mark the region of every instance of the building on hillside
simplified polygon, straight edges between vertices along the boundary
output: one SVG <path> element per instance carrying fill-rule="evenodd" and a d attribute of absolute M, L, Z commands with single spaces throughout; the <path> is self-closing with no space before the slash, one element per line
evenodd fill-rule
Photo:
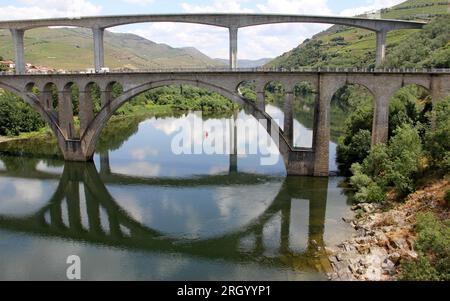
<path fill-rule="evenodd" d="M 13 69 L 15 68 L 15 64 L 14 61 L 6 60 L 2 61 L 0 61 L 0 65 L 5 66 L 9 69 Z"/>
<path fill-rule="evenodd" d="M 55 71 L 56 70 L 48 67 L 42 66 L 29 65 L 31 66 L 27 66 L 27 72 L 32 74 L 34 73 L 45 74 L 54 73 Z"/>

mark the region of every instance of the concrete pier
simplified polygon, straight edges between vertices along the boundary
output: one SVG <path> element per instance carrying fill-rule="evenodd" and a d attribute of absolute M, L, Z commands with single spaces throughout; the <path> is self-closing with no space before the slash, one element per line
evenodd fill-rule
<path fill-rule="evenodd" d="M 13 40 L 15 59 L 15 68 L 16 74 L 24 74 L 26 71 L 25 57 L 24 40 L 24 35 L 25 31 L 20 29 L 10 29 L 11 32 Z"/>

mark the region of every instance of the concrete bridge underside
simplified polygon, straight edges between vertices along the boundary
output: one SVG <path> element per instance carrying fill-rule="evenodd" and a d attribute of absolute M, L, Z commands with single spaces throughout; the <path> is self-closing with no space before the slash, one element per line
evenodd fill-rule
<path fill-rule="evenodd" d="M 259 72 L 181 72 L 179 73 L 140 73 L 118 74 L 77 74 L 0 76 L 0 88 L 14 93 L 21 97 L 37 111 L 50 126 L 67 161 L 90 161 L 93 157 L 96 144 L 103 129 L 113 114 L 125 103 L 139 94 L 152 89 L 173 84 L 187 84 L 207 89 L 217 93 L 240 105 L 260 122 L 266 124 L 269 134 L 279 133 L 278 147 L 289 175 L 329 176 L 330 106 L 333 95 L 342 87 L 348 84 L 357 84 L 365 87 L 374 95 L 374 117 L 372 135 L 372 143 L 386 143 L 388 138 L 389 110 L 389 103 L 395 93 L 404 86 L 411 84 L 419 85 L 429 90 L 435 103 L 450 94 L 450 73 L 347 73 Z M 312 148 L 295 148 L 293 142 L 293 122 L 294 90 L 297 83 L 308 82 L 316 92 L 316 106 L 314 116 L 313 143 Z M 272 81 L 280 82 L 285 90 L 284 130 L 280 129 L 276 123 L 265 111 L 265 86 Z M 79 133 L 74 130 L 74 115 L 71 96 L 72 84 L 79 88 L 79 107 L 80 129 Z M 245 99 L 239 94 L 239 86 L 245 82 L 255 82 L 257 98 L 255 102 Z M 93 84 L 97 84 L 101 91 L 101 111 L 95 115 L 93 109 L 93 100 L 91 90 Z M 124 93 L 113 98 L 112 90 L 113 84 L 121 84 Z M 53 108 L 52 86 L 56 86 L 58 93 L 58 109 Z M 35 88 L 39 90 L 38 94 L 32 93 Z"/>
<path fill-rule="evenodd" d="M 91 17 L 9 21 L 0 21 L 0 29 L 7 29 L 11 31 L 15 51 L 16 73 L 21 74 L 25 73 L 25 60 L 24 37 L 25 31 L 36 28 L 54 26 L 68 26 L 89 28 L 93 31 L 94 49 L 94 65 L 97 72 L 104 68 L 104 29 L 123 25 L 148 22 L 171 22 L 200 24 L 228 28 L 230 41 L 230 69 L 237 69 L 238 37 L 238 29 L 247 27 L 270 24 L 289 23 L 317 23 L 342 25 L 370 30 L 375 32 L 377 37 L 376 52 L 376 63 L 379 67 L 384 60 L 386 49 L 386 38 L 389 31 L 403 29 L 421 29 L 426 23 L 400 20 L 353 18 L 347 17 L 325 16 L 291 15 L 259 14 L 170 14 L 168 15 L 134 15 Z"/>

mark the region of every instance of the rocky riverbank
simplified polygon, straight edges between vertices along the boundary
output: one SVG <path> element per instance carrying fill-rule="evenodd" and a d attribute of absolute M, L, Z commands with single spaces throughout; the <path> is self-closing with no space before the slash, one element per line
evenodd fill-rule
<path fill-rule="evenodd" d="M 396 280 L 400 270 L 400 261 L 406 259 L 414 259 L 418 256 L 414 249 L 415 235 L 414 231 L 415 217 L 418 212 L 425 211 L 432 211 L 437 212 L 446 219 L 450 215 L 443 199 L 444 191 L 450 188 L 450 182 L 446 179 L 411 194 L 403 204 L 388 202 L 384 205 L 363 203 L 356 205 L 352 208 L 355 212 L 355 220 L 347 220 L 357 230 L 353 238 L 340 244 L 335 248 L 327 250 L 333 271 L 328 274 L 330 280 L 354 280 L 385 281 Z"/>

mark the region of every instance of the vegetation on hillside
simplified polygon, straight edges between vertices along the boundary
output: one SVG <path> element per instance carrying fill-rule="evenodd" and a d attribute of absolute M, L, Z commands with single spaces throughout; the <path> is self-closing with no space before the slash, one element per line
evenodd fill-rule
<path fill-rule="evenodd" d="M 397 68 L 401 67 L 414 68 L 450 68 L 450 14 L 437 17 L 431 22 L 424 27 L 421 31 L 413 33 L 400 43 L 389 51 L 386 58 L 385 66 Z"/>
<path fill-rule="evenodd" d="M 387 56 L 386 67 L 430 67 L 449 68 L 450 64 L 448 59 L 450 50 L 448 43 L 450 16 L 447 8 L 448 2 L 436 0 L 410 0 L 392 8 L 382 10 L 382 18 L 393 18 L 413 20 L 418 19 L 434 20 L 422 30 L 396 30 L 389 33 L 387 39 Z M 309 67 L 364 67 L 371 68 L 375 66 L 375 53 L 376 37 L 375 33 L 367 30 L 337 25 L 316 35 L 310 39 L 305 40 L 302 44 L 270 62 L 265 66 L 284 68 Z"/>
<path fill-rule="evenodd" d="M 159 44 L 133 34 L 117 33 L 105 31 L 105 66 L 114 69 L 153 69 L 226 66 L 223 62 L 217 61 L 207 56 L 194 48 L 174 48 L 164 44 Z M 93 39 L 91 30 L 78 28 L 38 28 L 27 31 L 24 38 L 25 48 L 25 58 L 27 63 L 56 69 L 75 70 L 84 70 L 93 66 Z M 0 30 L 0 55 L 7 59 L 14 59 L 13 46 L 10 31 Z"/>
<path fill-rule="evenodd" d="M 406 261 L 402 263 L 402 267 L 403 271 L 401 277 L 402 280 L 413 281 L 450 281 L 450 219 L 440 220 L 436 215 L 431 212 L 424 212 L 417 215 L 415 229 L 417 237 L 415 244 L 415 249 L 419 252 L 419 256 L 417 260 Z"/>

